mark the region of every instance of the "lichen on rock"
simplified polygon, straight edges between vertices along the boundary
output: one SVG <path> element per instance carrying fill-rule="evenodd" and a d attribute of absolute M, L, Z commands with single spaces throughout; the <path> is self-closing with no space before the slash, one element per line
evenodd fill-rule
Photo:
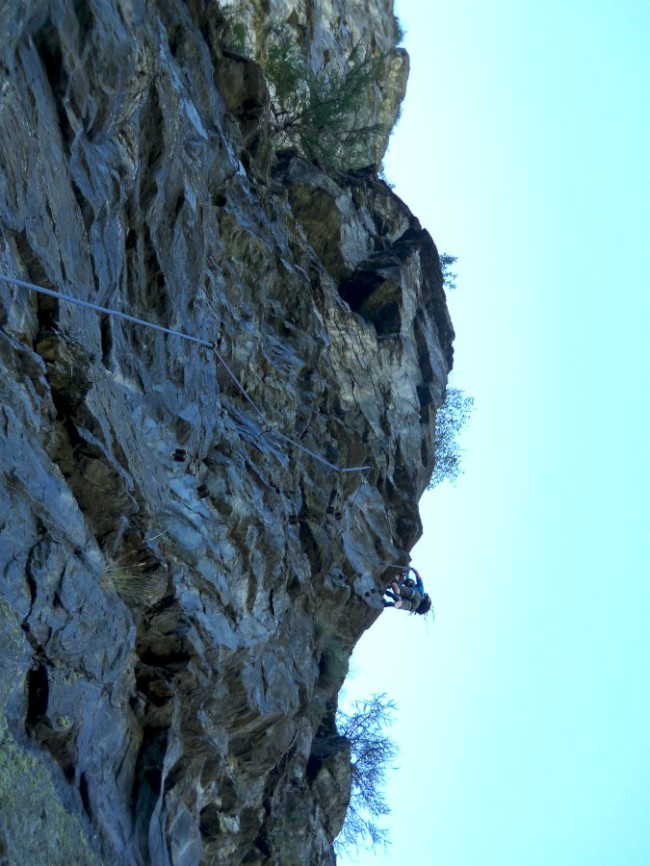
<path fill-rule="evenodd" d="M 4 652 L 0 673 L 2 768 L 0 841 L 3 863 L 41 863 L 22 826 L 42 843 L 48 862 L 175 864 L 331 864 L 349 793 L 349 753 L 335 737 L 336 700 L 357 638 L 382 614 L 381 593 L 392 563 L 405 561 L 422 528 L 416 504 L 432 472 L 434 424 L 451 366 L 453 337 L 435 244 L 403 202 L 377 177 L 377 160 L 335 169 L 278 144 L 269 121 L 270 91 L 262 63 L 269 20 L 289 25 L 315 72 L 347 58 L 363 32 L 379 56 L 395 49 L 395 25 L 389 0 L 315 5 L 309 2 L 247 3 L 117 0 L 96 4 L 44 2 L 0 8 L 2 83 L 0 87 L 0 273 L 200 338 L 202 346 L 0 280 L 0 568 L 3 574 L 0 613 Z M 401 84 L 368 106 L 385 125 L 397 111 Z"/>

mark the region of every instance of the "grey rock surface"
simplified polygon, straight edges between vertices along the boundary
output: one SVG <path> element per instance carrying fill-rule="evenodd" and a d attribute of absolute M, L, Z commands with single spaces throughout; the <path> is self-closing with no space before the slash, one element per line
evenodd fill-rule
<path fill-rule="evenodd" d="M 269 93 L 258 59 L 270 19 L 298 28 L 315 69 L 335 53 L 345 59 L 363 27 L 382 52 L 395 46 L 391 2 L 291 2 L 232 5 L 227 13 L 211 0 L 34 1 L 0 6 L 0 272 L 212 342 L 215 350 L 0 281 L 0 744 L 0 861 L 9 864 L 330 864 L 349 796 L 350 752 L 336 743 L 335 703 L 355 641 L 382 614 L 381 595 L 393 563 L 404 563 L 421 530 L 417 502 L 432 472 L 435 412 L 444 397 L 454 342 L 435 244 L 401 200 L 378 178 L 374 165 L 329 173 L 294 151 L 279 151 L 266 122 Z M 223 43 L 238 14 L 250 55 L 238 56 Z M 395 112 L 380 93 L 372 111 Z"/>

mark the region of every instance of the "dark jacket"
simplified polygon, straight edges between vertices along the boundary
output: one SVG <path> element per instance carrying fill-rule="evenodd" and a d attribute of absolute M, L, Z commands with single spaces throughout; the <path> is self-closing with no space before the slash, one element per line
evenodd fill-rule
<path fill-rule="evenodd" d="M 415 611 L 419 606 L 424 596 L 424 587 L 419 572 L 410 566 L 401 576 L 400 582 L 396 581 L 391 584 L 393 592 L 389 594 L 397 600 L 400 609 L 410 611 Z M 404 583 L 404 579 L 409 571 L 412 571 L 415 576 L 415 586 L 410 586 Z"/>

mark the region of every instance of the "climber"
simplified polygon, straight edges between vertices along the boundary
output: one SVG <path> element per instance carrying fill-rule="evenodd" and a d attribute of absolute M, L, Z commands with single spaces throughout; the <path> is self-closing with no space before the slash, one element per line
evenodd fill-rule
<path fill-rule="evenodd" d="M 420 574 L 415 568 L 407 567 L 400 575 L 398 579 L 391 582 L 390 588 L 384 592 L 393 601 L 383 601 L 384 607 L 392 607 L 417 613 L 421 615 L 428 613 L 431 608 L 431 600 L 428 594 L 424 592 L 424 587 Z M 414 573 L 415 579 L 407 575 L 410 571 Z"/>

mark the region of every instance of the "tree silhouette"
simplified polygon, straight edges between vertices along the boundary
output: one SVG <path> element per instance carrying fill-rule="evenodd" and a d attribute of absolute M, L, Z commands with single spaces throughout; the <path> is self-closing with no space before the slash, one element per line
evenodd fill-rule
<path fill-rule="evenodd" d="M 352 779 L 351 798 L 344 825 L 336 842 L 337 848 L 356 848 L 388 844 L 387 831 L 378 825 L 376 820 L 390 811 L 384 796 L 386 773 L 397 753 L 397 745 L 383 730 L 392 722 L 395 705 L 384 693 L 367 699 L 355 702 L 353 712 L 349 714 L 339 710 L 337 714 L 337 726 L 340 734 L 350 742 Z"/>
<path fill-rule="evenodd" d="M 436 417 L 434 460 L 434 470 L 427 489 L 435 487 L 445 480 L 454 483 L 461 473 L 461 451 L 458 441 L 458 433 L 466 424 L 473 408 L 474 398 L 467 395 L 460 389 L 448 388 L 445 401 L 438 410 Z"/>

